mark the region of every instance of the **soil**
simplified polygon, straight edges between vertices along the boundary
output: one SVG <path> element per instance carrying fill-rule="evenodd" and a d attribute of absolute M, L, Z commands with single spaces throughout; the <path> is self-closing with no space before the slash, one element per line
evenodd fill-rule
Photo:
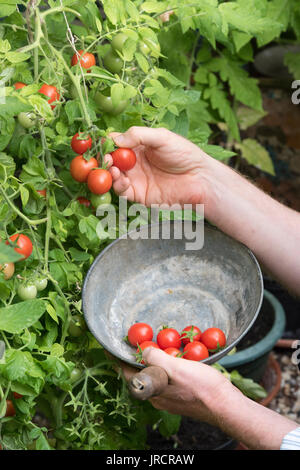
<path fill-rule="evenodd" d="M 254 324 L 249 331 L 237 346 L 237 351 L 243 350 L 255 344 L 264 338 L 268 333 L 271 329 L 274 323 L 274 312 L 273 308 L 268 300 L 264 298 L 261 310 Z"/>

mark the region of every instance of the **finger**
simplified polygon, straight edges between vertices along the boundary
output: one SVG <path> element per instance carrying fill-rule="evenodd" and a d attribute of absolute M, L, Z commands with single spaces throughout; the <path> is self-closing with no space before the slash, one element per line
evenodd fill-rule
<path fill-rule="evenodd" d="M 118 147 L 133 148 L 142 145 L 149 146 L 153 148 L 157 148 L 165 144 L 170 136 L 170 132 L 166 129 L 162 128 L 151 128 L 135 126 L 127 130 L 124 134 L 118 133 L 111 133 L 110 136 L 114 141 Z"/>
<path fill-rule="evenodd" d="M 108 169 L 113 166 L 113 159 L 111 155 L 110 154 L 106 154 L 105 156 L 104 154 L 103 161 L 106 165 L 107 169 Z"/>
<path fill-rule="evenodd" d="M 143 359 L 147 365 L 156 365 L 165 369 L 170 379 L 174 376 L 175 369 L 179 366 L 180 358 L 176 358 L 171 356 L 163 351 L 155 348 L 150 347 L 143 350 Z"/>
<path fill-rule="evenodd" d="M 121 172 L 119 178 L 116 179 L 113 185 L 114 191 L 119 195 L 125 195 L 122 193 L 125 193 L 128 189 L 130 186 L 130 179 L 123 174 Z"/>
<path fill-rule="evenodd" d="M 109 171 L 112 177 L 113 182 L 114 181 L 116 181 L 120 178 L 121 174 L 120 170 L 117 167 L 113 166 L 109 168 Z"/>

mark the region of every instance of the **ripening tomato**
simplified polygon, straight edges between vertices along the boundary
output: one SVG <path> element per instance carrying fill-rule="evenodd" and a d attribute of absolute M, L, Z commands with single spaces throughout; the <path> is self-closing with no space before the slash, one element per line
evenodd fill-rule
<path fill-rule="evenodd" d="M 37 124 L 37 119 L 35 114 L 31 112 L 22 112 L 18 114 L 18 120 L 21 125 L 26 129 L 29 129 L 33 127 Z"/>
<path fill-rule="evenodd" d="M 15 399 L 20 399 L 24 396 L 16 392 L 13 392 L 13 395 Z"/>
<path fill-rule="evenodd" d="M 114 74 L 117 74 L 122 70 L 124 61 L 115 53 L 113 49 L 110 49 L 106 54 L 103 59 L 103 62 L 106 69 L 110 72 Z"/>
<path fill-rule="evenodd" d="M 92 147 L 92 140 L 90 136 L 89 136 L 86 138 L 80 138 L 79 133 L 76 133 L 73 137 L 71 141 L 71 147 L 73 150 L 75 152 L 80 155 L 81 155 L 86 152 L 86 151 Z"/>
<path fill-rule="evenodd" d="M 134 167 L 136 163 L 136 156 L 135 152 L 131 149 L 127 148 L 119 148 L 117 149 L 111 153 L 111 155 L 113 159 L 113 165 L 120 169 L 122 171 L 128 171 Z"/>
<path fill-rule="evenodd" d="M 142 358 L 142 353 L 146 348 L 151 347 L 158 349 L 160 349 L 158 345 L 155 342 L 151 341 L 145 341 L 139 345 L 136 351 L 136 361 L 142 364 L 146 364 L 145 363 Z"/>
<path fill-rule="evenodd" d="M 91 67 L 96 65 L 96 60 L 94 54 L 93 54 L 89 52 L 84 52 L 83 50 L 79 50 L 77 55 L 76 52 L 73 56 L 71 60 L 71 65 L 73 66 L 77 64 L 78 64 L 78 55 L 80 56 L 80 64 L 82 68 L 86 69 L 90 69 Z"/>
<path fill-rule="evenodd" d="M 15 251 L 23 255 L 23 256 L 22 260 L 27 258 L 31 255 L 33 248 L 32 242 L 31 242 L 30 238 L 23 234 L 14 234 L 14 235 L 10 237 L 10 240 L 17 243 L 17 248 L 16 246 Z M 6 240 L 6 244 L 9 244 L 8 240 L 7 242 Z"/>
<path fill-rule="evenodd" d="M 186 359 L 196 361 L 200 361 L 209 357 L 209 353 L 207 348 L 203 343 L 196 341 L 195 341 L 188 343 L 184 348 L 183 352 L 184 352 L 183 358 Z"/>
<path fill-rule="evenodd" d="M 41 189 L 43 190 L 37 190 L 37 193 L 41 195 L 39 196 L 46 197 L 46 189 Z"/>
<path fill-rule="evenodd" d="M 88 176 L 87 183 L 88 187 L 92 193 L 97 194 L 102 194 L 106 193 L 111 189 L 112 183 L 112 179 L 111 175 L 108 170 L 98 168 L 91 170 L 91 171 Z"/>
<path fill-rule="evenodd" d="M 201 342 L 206 346 L 209 351 L 215 351 L 223 348 L 226 344 L 226 337 L 224 333 L 221 329 L 213 327 L 214 328 L 209 328 L 202 333 L 201 338 Z"/>
<path fill-rule="evenodd" d="M 16 82 L 14 85 L 14 86 L 16 90 L 23 89 L 21 88 L 28 86 L 22 82 Z"/>
<path fill-rule="evenodd" d="M 54 102 L 59 100 L 60 96 L 60 95 L 56 87 L 52 85 L 43 84 L 39 91 L 39 93 L 43 94 L 48 97 L 49 97 L 48 102 L 50 104 Z M 54 109 L 56 105 L 51 105 L 51 108 Z"/>
<path fill-rule="evenodd" d="M 201 336 L 202 332 L 201 331 L 198 327 L 194 325 L 191 325 L 184 328 L 181 333 L 181 339 L 183 343 L 183 344 L 187 344 L 190 342 L 196 341 L 200 341 Z"/>
<path fill-rule="evenodd" d="M 89 159 L 91 160 L 87 160 L 81 155 L 77 155 L 72 161 L 70 167 L 70 171 L 71 175 L 76 181 L 81 182 L 86 182 L 89 174 L 90 172 L 93 168 L 97 168 L 98 164 L 97 160 L 94 158 Z"/>
<path fill-rule="evenodd" d="M 176 348 L 172 347 L 170 347 L 166 349 L 165 348 L 164 352 L 174 357 L 181 357 L 181 353 L 182 354 L 180 350 Z"/>
<path fill-rule="evenodd" d="M 15 266 L 14 263 L 10 262 L 3 265 L 0 265 L 0 272 L 3 273 L 4 277 L 5 280 L 9 280 L 13 275 L 15 270 Z"/>
<path fill-rule="evenodd" d="M 165 350 L 166 349 L 170 347 L 173 347 L 179 349 L 181 346 L 181 342 L 180 335 L 176 329 L 172 328 L 162 328 L 164 329 L 160 330 L 157 336 L 157 343 L 161 349 Z"/>
<path fill-rule="evenodd" d="M 108 192 L 100 195 L 92 194 L 91 197 L 91 202 L 92 206 L 96 209 L 101 205 L 107 205 L 111 203 L 111 196 L 110 192 Z"/>
<path fill-rule="evenodd" d="M 139 344 L 141 344 L 146 341 L 151 341 L 153 337 L 153 331 L 151 326 L 146 323 L 135 323 L 129 328 L 128 333 L 128 341 L 129 341 L 131 345 L 136 346 Z"/>
<path fill-rule="evenodd" d="M 5 417 L 12 417 L 16 415 L 16 413 L 13 402 L 10 400 L 6 400 L 6 410 Z"/>
<path fill-rule="evenodd" d="M 90 201 L 86 198 L 82 196 L 78 196 L 80 197 L 77 197 L 77 200 L 78 202 L 86 207 L 89 207 L 91 203 L 91 201 Z"/>

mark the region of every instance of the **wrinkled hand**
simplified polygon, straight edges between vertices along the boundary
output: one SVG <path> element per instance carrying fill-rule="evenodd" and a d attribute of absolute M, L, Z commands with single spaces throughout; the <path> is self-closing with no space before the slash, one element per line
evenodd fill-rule
<path fill-rule="evenodd" d="M 154 365 L 162 367 L 167 372 L 169 379 L 169 384 L 161 395 L 151 398 L 150 401 L 155 408 L 165 410 L 171 413 L 187 416 L 207 422 L 211 424 L 217 425 L 221 417 L 216 414 L 216 410 L 222 409 L 222 401 L 227 406 L 228 398 L 233 393 L 240 393 L 222 374 L 215 369 L 207 365 L 201 363 L 180 358 L 175 358 L 160 350 L 152 348 L 147 348 L 143 353 L 143 359 L 147 365 Z M 123 363 L 122 367 L 125 378 L 128 381 L 137 371 Z"/>
<path fill-rule="evenodd" d="M 106 155 L 104 161 L 108 164 L 113 180 L 113 188 L 118 195 L 125 196 L 130 200 L 149 206 L 153 204 L 191 204 L 202 203 L 205 192 L 205 157 L 210 158 L 195 145 L 182 137 L 162 128 L 157 129 L 142 127 L 133 127 L 123 134 L 112 133 L 111 136 L 118 147 L 132 148 L 137 156 L 137 163 L 133 169 L 124 173 L 114 166 L 111 155 Z"/>

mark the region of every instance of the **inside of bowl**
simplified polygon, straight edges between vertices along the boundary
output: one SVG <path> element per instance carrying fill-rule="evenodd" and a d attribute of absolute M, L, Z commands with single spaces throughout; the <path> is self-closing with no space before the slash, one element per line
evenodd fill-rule
<path fill-rule="evenodd" d="M 145 322 L 151 325 L 155 333 L 164 325 L 181 330 L 188 325 L 197 325 L 202 331 L 213 326 L 221 328 L 227 336 L 227 347 L 204 362 L 210 363 L 216 361 L 232 348 L 254 320 L 261 302 L 263 288 L 259 267 L 251 252 L 244 246 L 210 226 L 205 226 L 205 235 L 204 246 L 201 250 L 185 251 L 185 240 L 120 239 L 104 251 L 95 261 L 86 278 L 83 297 L 83 307 L 88 326 L 99 342 L 109 351 L 121 359 L 135 364 L 134 349 L 123 340 L 130 326 L 136 322 Z"/>

